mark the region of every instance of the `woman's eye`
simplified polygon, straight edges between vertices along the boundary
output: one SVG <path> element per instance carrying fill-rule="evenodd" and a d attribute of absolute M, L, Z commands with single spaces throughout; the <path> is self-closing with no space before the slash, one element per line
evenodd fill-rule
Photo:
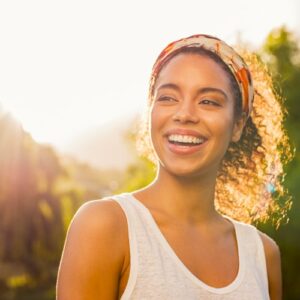
<path fill-rule="evenodd" d="M 172 101 L 176 101 L 176 99 L 168 96 L 164 96 L 160 97 L 156 100 L 159 101 L 165 101 L 169 102 Z"/>
<path fill-rule="evenodd" d="M 218 104 L 216 101 L 208 99 L 205 99 L 200 102 L 201 103 L 211 105 L 219 106 L 219 102 Z"/>

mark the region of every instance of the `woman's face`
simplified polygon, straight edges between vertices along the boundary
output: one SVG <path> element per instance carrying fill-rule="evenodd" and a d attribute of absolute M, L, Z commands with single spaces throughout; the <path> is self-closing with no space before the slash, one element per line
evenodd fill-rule
<path fill-rule="evenodd" d="M 210 172 L 216 173 L 229 145 L 230 141 L 238 141 L 242 132 L 243 122 L 234 120 L 234 102 L 228 76 L 224 70 L 214 61 L 208 57 L 195 54 L 179 54 L 170 60 L 159 73 L 155 86 L 150 119 L 150 130 L 152 143 L 159 161 L 160 168 L 178 176 L 193 176 Z"/>

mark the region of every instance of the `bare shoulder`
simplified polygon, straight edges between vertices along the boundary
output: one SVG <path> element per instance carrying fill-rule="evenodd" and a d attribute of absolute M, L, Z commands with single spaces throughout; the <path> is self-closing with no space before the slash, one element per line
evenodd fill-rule
<path fill-rule="evenodd" d="M 70 225 L 65 244 L 58 274 L 57 287 L 57 291 L 58 299 L 70 299 L 74 300 L 81 299 L 116 299 L 118 290 L 119 277 L 122 271 L 124 262 L 127 236 L 126 232 L 126 219 L 120 206 L 114 200 L 108 199 L 90 201 L 81 206 L 75 215 Z"/>
<path fill-rule="evenodd" d="M 68 233 L 68 237 L 74 235 L 82 239 L 82 242 L 86 242 L 96 251 L 106 252 L 104 251 L 108 248 L 110 255 L 122 256 L 123 245 L 126 240 L 126 219 L 122 210 L 118 203 L 111 199 L 101 199 L 87 202 L 79 208 L 72 221 Z"/>
<path fill-rule="evenodd" d="M 70 228 L 74 227 L 78 227 L 83 230 L 88 229 L 97 232 L 101 231 L 101 234 L 109 233 L 110 234 L 117 234 L 124 229 L 124 225 L 126 225 L 126 221 L 123 214 L 122 210 L 118 204 L 114 200 L 110 199 L 101 199 L 87 202 L 81 206 L 75 215 L 72 221 Z"/>
<path fill-rule="evenodd" d="M 266 259 L 276 259 L 280 258 L 280 251 L 279 247 L 275 241 L 270 237 L 266 234 L 258 230 L 260 236 L 262 240 L 266 256 Z"/>
<path fill-rule="evenodd" d="M 265 253 L 267 269 L 268 276 L 269 290 L 271 300 L 278 300 L 282 299 L 282 285 L 281 262 L 281 256 L 279 247 L 275 241 L 270 237 L 266 234 L 260 231 L 258 231 L 263 243 Z"/>
<path fill-rule="evenodd" d="M 95 200 L 87 202 L 79 208 L 70 225 L 68 236 L 73 234 L 80 235 L 91 244 L 97 244 L 93 246 L 103 247 L 103 243 L 106 242 L 112 246 L 117 246 L 117 249 L 122 249 L 122 238 L 126 232 L 126 220 L 121 208 L 116 202 L 110 199 L 104 199 L 100 200 Z M 102 240 L 102 244 L 98 243 Z"/>

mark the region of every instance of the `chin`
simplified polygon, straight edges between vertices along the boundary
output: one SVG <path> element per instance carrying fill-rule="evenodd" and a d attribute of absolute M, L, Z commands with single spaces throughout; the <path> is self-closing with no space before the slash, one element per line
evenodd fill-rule
<path fill-rule="evenodd" d="M 168 174 L 173 177 L 175 177 L 179 179 L 184 179 L 201 177 L 205 171 L 204 172 L 203 168 L 191 168 L 191 165 L 187 166 L 179 166 L 171 165 L 173 166 L 164 165 L 160 165 L 160 171 Z"/>
<path fill-rule="evenodd" d="M 160 159 L 159 164 L 159 172 L 161 172 L 177 178 L 184 179 L 184 178 L 189 179 L 194 179 L 198 178 L 200 179 L 204 177 L 207 178 L 208 176 L 211 177 L 217 176 L 217 173 L 220 166 L 220 161 L 208 163 L 204 161 L 200 162 L 192 161 L 187 162 L 181 161 L 173 161 L 167 160 L 163 161 L 163 163 Z"/>

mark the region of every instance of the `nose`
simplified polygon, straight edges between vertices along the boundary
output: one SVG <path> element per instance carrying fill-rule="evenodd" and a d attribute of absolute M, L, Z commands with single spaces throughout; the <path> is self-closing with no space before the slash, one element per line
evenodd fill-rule
<path fill-rule="evenodd" d="M 190 103 L 187 101 L 183 101 L 176 111 L 173 116 L 173 120 L 182 123 L 197 123 L 199 120 L 199 116 L 198 116 L 194 105 L 192 104 L 194 103 Z"/>

